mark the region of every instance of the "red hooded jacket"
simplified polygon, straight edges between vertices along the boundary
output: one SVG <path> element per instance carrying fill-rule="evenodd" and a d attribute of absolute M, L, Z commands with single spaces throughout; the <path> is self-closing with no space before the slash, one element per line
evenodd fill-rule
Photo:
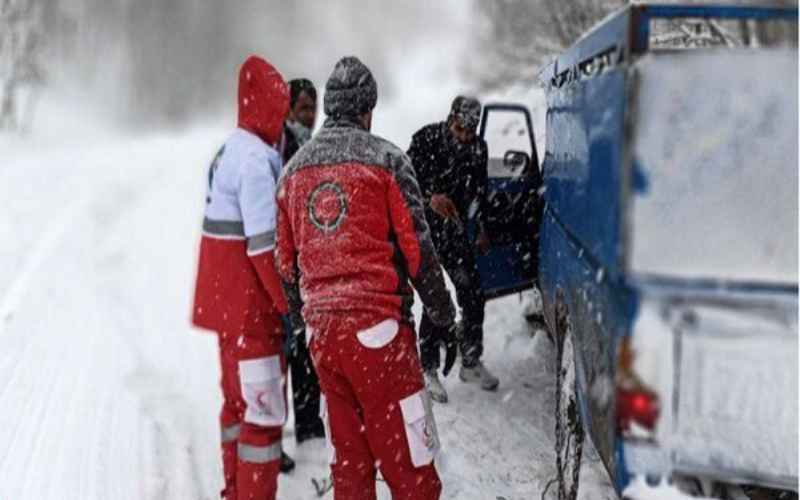
<path fill-rule="evenodd" d="M 280 140 L 289 105 L 288 87 L 277 70 L 261 58 L 250 56 L 242 66 L 239 77 L 238 104 L 238 127 L 222 147 L 212 163 L 208 175 L 208 191 L 200 250 L 192 320 L 196 326 L 220 332 L 254 335 L 282 335 L 278 314 L 286 314 L 287 306 L 275 268 L 274 258 L 276 209 L 275 188 L 282 165 L 281 158 L 276 146 Z"/>
<path fill-rule="evenodd" d="M 238 126 L 258 136 L 267 144 L 274 147 L 278 144 L 283 130 L 284 122 L 288 113 L 290 99 L 288 87 L 281 74 L 272 66 L 263 59 L 256 56 L 250 56 L 241 67 L 239 76 L 238 97 Z"/>
<path fill-rule="evenodd" d="M 278 268 L 290 306 L 293 324 L 303 320 L 313 329 L 321 329 L 331 319 L 341 322 L 344 317 L 354 331 L 375 325 L 386 319 L 394 319 L 412 325 L 413 283 L 433 321 L 441 325 L 452 325 L 454 309 L 430 235 L 418 186 L 408 157 L 391 143 L 371 134 L 352 121 L 329 119 L 321 130 L 289 162 L 281 178 L 278 193 Z"/>

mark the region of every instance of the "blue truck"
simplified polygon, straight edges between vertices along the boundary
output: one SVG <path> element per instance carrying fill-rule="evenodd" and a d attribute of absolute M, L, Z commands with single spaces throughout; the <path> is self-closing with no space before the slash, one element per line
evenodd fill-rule
<path fill-rule="evenodd" d="M 539 286 L 546 326 L 555 343 L 555 387 L 557 499 L 574 499 L 577 495 L 585 444 L 590 440 L 620 495 L 634 497 L 636 488 L 654 487 L 666 481 L 680 492 L 718 498 L 763 498 L 767 495 L 795 495 L 798 488 L 798 97 L 797 8 L 685 5 L 632 5 L 609 17 L 539 73 L 547 97 L 546 148 L 540 165 L 530 114 L 523 104 L 488 104 L 479 131 L 489 144 L 490 231 L 494 248 L 478 262 L 489 298 Z"/>

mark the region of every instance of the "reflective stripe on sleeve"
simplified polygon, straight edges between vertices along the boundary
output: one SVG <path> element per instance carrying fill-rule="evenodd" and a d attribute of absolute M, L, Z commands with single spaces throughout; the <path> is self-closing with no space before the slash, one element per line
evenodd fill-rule
<path fill-rule="evenodd" d="M 237 451 L 239 459 L 246 462 L 255 463 L 266 463 L 280 459 L 282 450 L 281 443 L 278 442 L 271 445 L 263 446 L 256 446 L 239 443 Z"/>
<path fill-rule="evenodd" d="M 224 443 L 235 441 L 238 439 L 240 431 L 240 427 L 239 423 L 234 425 L 221 428 L 221 441 Z"/>
<path fill-rule="evenodd" d="M 274 248 L 276 239 L 274 230 L 258 234 L 248 238 L 247 249 L 248 255 L 254 255 Z"/>
<path fill-rule="evenodd" d="M 235 237 L 245 237 L 243 221 L 236 221 L 214 220 L 206 217 L 203 221 L 203 232 L 208 235 L 226 237 L 224 236 Z"/>

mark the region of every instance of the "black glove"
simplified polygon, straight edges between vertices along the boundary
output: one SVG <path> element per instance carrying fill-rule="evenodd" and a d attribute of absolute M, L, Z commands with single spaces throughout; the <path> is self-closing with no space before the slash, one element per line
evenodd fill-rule
<path fill-rule="evenodd" d="M 445 350 L 445 359 L 443 371 L 443 375 L 446 377 L 452 369 L 457 357 L 458 347 L 458 341 L 456 333 L 457 329 L 456 324 L 452 324 L 448 327 L 442 327 L 440 335 L 440 342 Z"/>

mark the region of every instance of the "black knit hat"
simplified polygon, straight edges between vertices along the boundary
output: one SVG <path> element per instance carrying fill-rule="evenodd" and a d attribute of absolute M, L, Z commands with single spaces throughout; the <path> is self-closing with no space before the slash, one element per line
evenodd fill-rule
<path fill-rule="evenodd" d="M 355 118 L 370 111 L 375 107 L 377 100 L 377 84 L 368 67 L 355 57 L 349 56 L 341 59 L 335 66 L 333 71 L 326 84 L 324 100 L 324 108 L 325 114 L 335 119 L 344 117 Z"/>

